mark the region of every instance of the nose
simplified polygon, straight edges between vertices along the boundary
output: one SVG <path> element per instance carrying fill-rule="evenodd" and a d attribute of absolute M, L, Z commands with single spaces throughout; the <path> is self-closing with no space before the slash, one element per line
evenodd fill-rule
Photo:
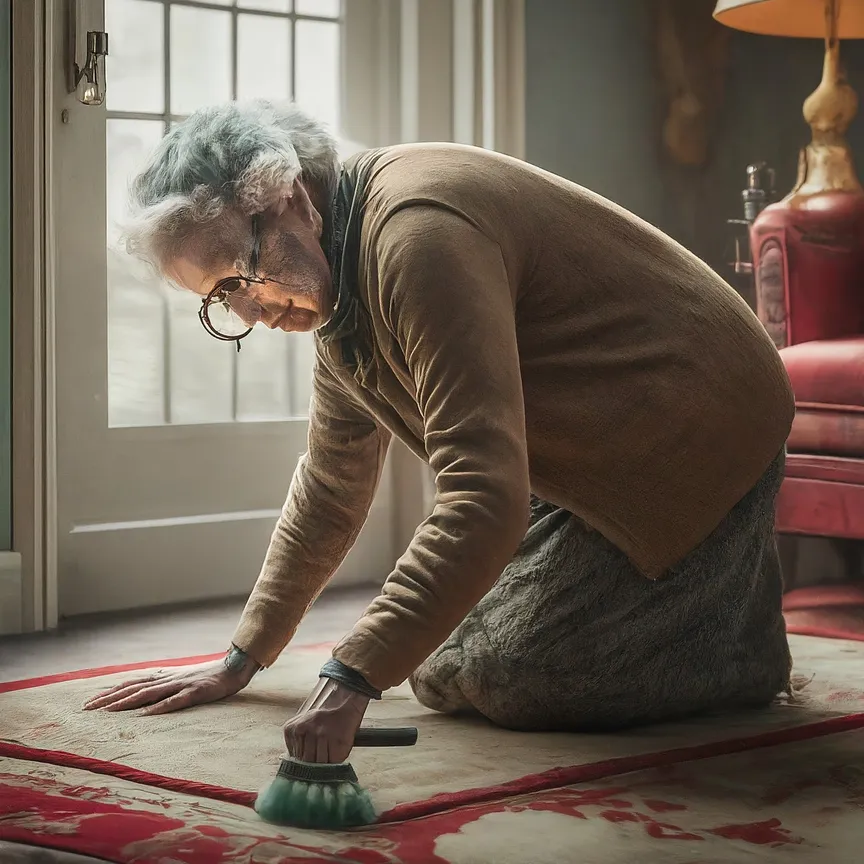
<path fill-rule="evenodd" d="M 260 293 L 256 299 L 259 307 L 259 314 L 258 321 L 271 330 L 276 327 L 285 310 L 280 303 L 274 302 L 274 298 L 261 297 Z"/>
<path fill-rule="evenodd" d="M 267 328 L 272 330 L 276 328 L 285 310 L 277 308 L 265 307 L 262 314 L 261 321 Z"/>
<path fill-rule="evenodd" d="M 276 286 L 264 281 L 261 285 L 256 285 L 256 300 L 260 308 L 260 314 L 259 321 L 270 330 L 277 329 L 279 323 L 290 306 L 290 300 L 279 290 L 273 290 Z"/>

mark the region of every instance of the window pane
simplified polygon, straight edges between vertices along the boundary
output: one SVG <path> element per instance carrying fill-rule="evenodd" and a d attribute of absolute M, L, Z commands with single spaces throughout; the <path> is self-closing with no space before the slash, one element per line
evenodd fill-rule
<path fill-rule="evenodd" d="M 185 424 L 230 422 L 232 418 L 232 383 L 235 348 L 233 344 L 219 341 L 208 335 L 201 325 L 198 316 L 201 299 L 190 292 L 169 290 L 167 294 L 170 310 L 170 357 L 171 423 Z"/>
<path fill-rule="evenodd" d="M 338 23 L 297 20 L 296 29 L 295 100 L 318 119 L 330 125 L 333 131 L 338 131 L 340 118 L 340 79 L 341 71 L 340 48 L 340 27 Z"/>
<path fill-rule="evenodd" d="M 128 255 L 109 248 L 107 266 L 108 286 L 108 404 L 109 426 L 151 426 L 164 424 L 163 398 L 164 390 L 164 300 L 161 287 L 155 278 L 141 275 L 141 271 L 129 267 Z"/>
<path fill-rule="evenodd" d="M 160 425 L 163 421 L 163 301 L 158 279 L 143 265 L 119 247 L 121 226 L 127 212 L 126 203 L 129 182 L 161 138 L 164 126 L 160 121 L 136 121 L 109 119 L 106 124 L 107 178 L 107 242 L 109 426 Z"/>
<path fill-rule="evenodd" d="M 282 419 L 290 415 L 289 394 L 289 357 L 293 334 L 287 334 L 280 330 L 271 330 L 259 325 L 243 342 L 243 346 L 238 358 L 238 419 L 248 421 Z"/>
<path fill-rule="evenodd" d="M 187 114 L 201 107 L 230 100 L 232 95 L 231 13 L 183 6 L 171 6 L 171 40 L 170 51 L 171 73 L 171 114 Z"/>
<path fill-rule="evenodd" d="M 289 99 L 291 94 L 290 74 L 291 32 L 291 23 L 289 19 L 243 14 L 238 15 L 238 66 L 237 99 L 247 99 L 257 97 L 276 99 Z"/>
<path fill-rule="evenodd" d="M 286 13 L 291 11 L 291 0 L 238 0 L 237 7 L 244 8 Z"/>
<path fill-rule="evenodd" d="M 105 8 L 106 28 L 110 35 L 110 51 L 106 61 L 106 76 L 107 82 L 106 103 L 108 110 L 164 113 L 164 5 L 143 0 L 112 0 Z"/>
<path fill-rule="evenodd" d="M 340 0 L 296 0 L 296 12 L 299 14 L 314 15 L 324 17 L 338 17 L 340 14 Z"/>
<path fill-rule="evenodd" d="M 164 127 L 162 121 L 107 119 L 106 124 L 106 144 L 107 226 L 109 246 L 116 246 L 120 236 L 122 223 L 126 217 L 129 183 L 145 164 L 149 156 L 162 138 Z"/>

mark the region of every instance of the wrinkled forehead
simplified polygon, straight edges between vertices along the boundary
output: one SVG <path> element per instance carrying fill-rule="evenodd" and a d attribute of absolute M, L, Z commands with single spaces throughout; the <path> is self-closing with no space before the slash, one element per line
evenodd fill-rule
<path fill-rule="evenodd" d="M 162 269 L 166 277 L 199 294 L 198 286 L 188 284 L 187 280 L 194 278 L 196 282 L 211 284 L 228 273 L 245 270 L 249 264 L 254 244 L 251 218 L 233 210 L 226 210 L 216 218 L 205 222 L 190 222 L 175 232 L 171 243 L 162 251 Z M 184 278 L 179 278 L 182 272 Z"/>

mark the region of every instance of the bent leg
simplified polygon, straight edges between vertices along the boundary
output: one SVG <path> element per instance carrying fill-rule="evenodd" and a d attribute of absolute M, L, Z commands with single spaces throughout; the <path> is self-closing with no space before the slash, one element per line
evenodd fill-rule
<path fill-rule="evenodd" d="M 782 580 L 774 535 L 774 500 L 783 471 L 780 456 L 752 491 L 733 509 L 708 539 L 661 579 L 652 582 L 641 576 L 618 549 L 565 510 L 534 500 L 530 528 L 518 552 L 497 583 L 444 644 L 410 678 L 418 699 L 428 707 L 449 713 L 476 710 L 497 724 L 518 729 L 609 729 L 679 717 L 708 710 L 765 705 L 788 686 L 791 665 L 781 608 Z"/>

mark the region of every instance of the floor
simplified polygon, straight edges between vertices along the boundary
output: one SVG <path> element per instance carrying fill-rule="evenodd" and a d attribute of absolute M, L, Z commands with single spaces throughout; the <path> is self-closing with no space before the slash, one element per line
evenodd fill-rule
<path fill-rule="evenodd" d="M 226 649 L 243 607 L 244 599 L 233 599 L 151 610 L 143 612 L 80 617 L 62 622 L 61 628 L 54 632 L 0 638 L 0 682 L 29 678 L 92 667 L 215 653 Z M 361 588 L 334 589 L 321 595 L 303 621 L 295 637 L 295 642 L 310 643 L 336 641 L 351 628 L 367 604 L 377 593 L 375 587 L 365 586 Z"/>
<path fill-rule="evenodd" d="M 214 653 L 225 650 L 243 607 L 242 598 L 113 615 L 85 616 L 63 622 L 60 629 L 52 633 L 0 638 L 0 681 L 10 681 L 100 666 Z M 377 591 L 374 586 L 335 590 L 324 593 L 312 607 L 298 630 L 294 641 L 306 644 L 335 641 L 348 631 Z M 98 864 L 95 859 L 7 843 L 0 840 L 0 863 L 5 864 Z"/>

